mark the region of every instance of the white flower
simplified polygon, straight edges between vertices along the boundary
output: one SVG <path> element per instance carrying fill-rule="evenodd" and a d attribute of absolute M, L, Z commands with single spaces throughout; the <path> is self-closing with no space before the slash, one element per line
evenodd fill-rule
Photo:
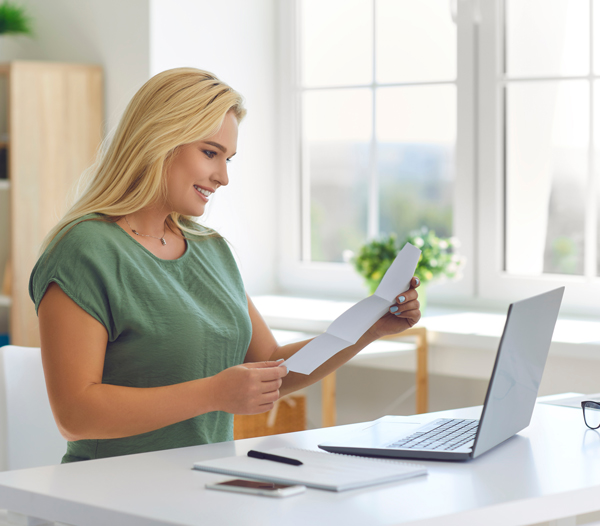
<path fill-rule="evenodd" d="M 450 238 L 450 242 L 452 246 L 456 248 L 460 248 L 461 244 L 460 240 L 456 237 L 454 236 Z"/>
<path fill-rule="evenodd" d="M 415 238 L 414 242 L 417 247 L 422 247 L 424 244 L 424 240 L 420 237 L 416 237 L 418 238 Z"/>
<path fill-rule="evenodd" d="M 347 249 L 342 252 L 342 258 L 345 263 L 349 263 L 354 256 L 354 252 L 351 250 Z"/>
<path fill-rule="evenodd" d="M 440 240 L 439 244 L 439 248 L 443 250 L 444 250 L 448 248 L 448 243 L 444 240 Z"/>
<path fill-rule="evenodd" d="M 436 259 L 431 259 L 429 263 L 430 263 L 430 266 L 435 267 L 439 264 L 438 263 Z"/>

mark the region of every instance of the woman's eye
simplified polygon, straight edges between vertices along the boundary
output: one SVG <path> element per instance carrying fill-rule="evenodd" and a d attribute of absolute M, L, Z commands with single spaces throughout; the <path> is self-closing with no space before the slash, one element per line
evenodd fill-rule
<path fill-rule="evenodd" d="M 216 152 L 208 150 L 204 150 L 204 152 L 210 160 L 211 159 L 216 155 Z"/>

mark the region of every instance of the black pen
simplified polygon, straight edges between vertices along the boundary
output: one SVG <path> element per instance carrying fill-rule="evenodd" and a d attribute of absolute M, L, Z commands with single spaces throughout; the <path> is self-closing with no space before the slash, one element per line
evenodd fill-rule
<path fill-rule="evenodd" d="M 287 464 L 297 466 L 304 465 L 301 461 L 291 458 L 270 454 L 253 450 L 249 450 L 247 455 L 250 457 L 260 459 L 268 460 Z"/>

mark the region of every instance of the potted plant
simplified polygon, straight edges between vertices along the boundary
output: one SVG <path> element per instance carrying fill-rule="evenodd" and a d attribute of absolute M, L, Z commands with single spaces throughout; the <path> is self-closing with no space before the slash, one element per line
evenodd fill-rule
<path fill-rule="evenodd" d="M 406 238 L 399 243 L 395 233 L 379 239 L 374 240 L 362 246 L 357 254 L 349 258 L 356 270 L 364 279 L 370 293 L 374 293 L 381 280 L 402 247 L 408 242 L 419 248 L 422 252 L 416 269 L 415 274 L 421 281 L 421 286 L 418 291 L 421 305 L 421 312 L 425 313 L 426 303 L 426 288 L 429 283 L 446 279 L 460 279 L 465 260 L 458 252 L 460 244 L 456 237 L 439 238 L 433 230 L 424 227 L 419 230 L 411 232 Z"/>
<path fill-rule="evenodd" d="M 6 0 L 0 4 L 0 35 L 18 34 L 31 36 L 33 34 L 31 20 L 25 8 L 10 0 Z"/>

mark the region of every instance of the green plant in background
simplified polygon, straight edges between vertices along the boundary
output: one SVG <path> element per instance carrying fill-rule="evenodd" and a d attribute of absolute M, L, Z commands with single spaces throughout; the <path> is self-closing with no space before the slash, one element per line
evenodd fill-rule
<path fill-rule="evenodd" d="M 19 34 L 31 36 L 33 34 L 31 18 L 29 16 L 25 8 L 9 0 L 6 0 L 0 4 L 0 35 L 9 34 Z"/>
<path fill-rule="evenodd" d="M 459 242 L 456 238 L 438 238 L 434 231 L 424 227 L 419 230 L 411 232 L 405 239 L 399 242 L 395 233 L 389 235 L 380 239 L 372 241 L 362 246 L 357 254 L 350 259 L 358 273 L 364 278 L 370 293 L 374 293 L 381 280 L 402 247 L 408 242 L 419 248 L 422 252 L 415 273 L 424 285 L 437 280 L 459 278 L 465 260 L 458 254 Z"/>
<path fill-rule="evenodd" d="M 368 288 L 371 294 L 374 293 L 384 275 L 391 265 L 399 250 L 397 242 L 397 235 L 393 233 L 388 236 L 378 240 L 374 240 L 362 246 L 356 256 L 351 256 L 350 260 L 357 272 L 363 277 Z"/>
<path fill-rule="evenodd" d="M 441 238 L 437 237 L 434 230 L 430 230 L 424 226 L 422 229 L 411 233 L 402 244 L 408 242 L 419 248 L 422 252 L 415 274 L 419 277 L 423 284 L 438 280 L 459 278 L 463 276 L 460 273 L 464 265 L 465 260 L 458 253 L 458 249 L 460 245 L 458 239 L 453 237 L 447 238 Z"/>

